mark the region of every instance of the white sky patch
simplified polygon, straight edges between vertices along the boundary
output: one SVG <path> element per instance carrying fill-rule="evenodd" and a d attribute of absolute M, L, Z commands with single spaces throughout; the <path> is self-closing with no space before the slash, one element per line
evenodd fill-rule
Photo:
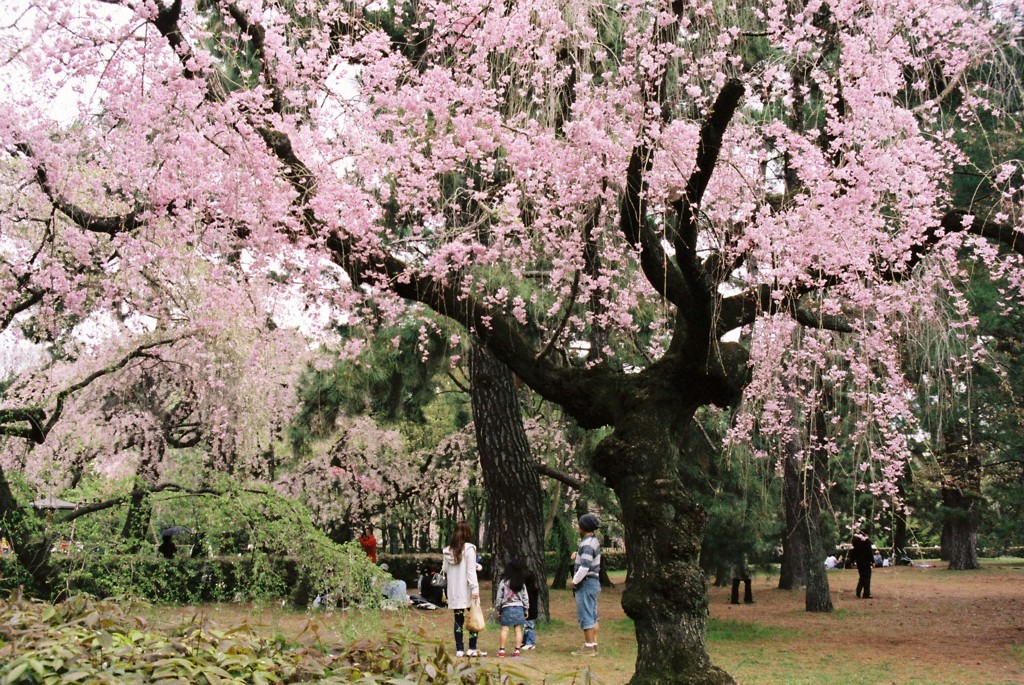
<path fill-rule="evenodd" d="M 78 77 L 72 81 L 62 82 L 54 78 L 48 83 L 41 84 L 31 79 L 28 70 L 17 58 L 18 53 L 27 46 L 22 43 L 29 38 L 28 28 L 37 20 L 39 11 L 29 0 L 0 0 L 0 97 L 19 101 L 24 95 L 54 88 L 54 94 L 42 111 L 45 116 L 62 125 L 69 125 L 80 117 L 82 113 L 94 109 L 98 111 L 102 98 L 98 91 L 98 80 Z M 71 0 L 67 3 L 80 14 L 94 16 L 110 23 L 129 21 L 133 14 L 130 9 L 110 4 L 94 2 L 85 3 L 78 0 Z"/>
<path fill-rule="evenodd" d="M 0 380 L 6 381 L 27 371 L 41 367 L 47 358 L 46 349 L 43 345 L 39 345 L 26 340 L 15 328 L 9 328 L 0 333 Z"/>

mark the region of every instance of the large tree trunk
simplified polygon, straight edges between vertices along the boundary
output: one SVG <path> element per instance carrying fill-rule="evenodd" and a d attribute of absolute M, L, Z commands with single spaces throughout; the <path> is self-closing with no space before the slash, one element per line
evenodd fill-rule
<path fill-rule="evenodd" d="M 974 570 L 980 568 L 977 552 L 978 509 L 981 503 L 980 486 L 980 460 L 977 447 L 966 440 L 958 441 L 954 435 L 948 435 L 945 442 L 948 450 L 942 459 L 944 474 L 941 492 L 945 515 L 941 539 L 943 560 L 948 560 L 950 570 Z"/>
<path fill-rule="evenodd" d="M 52 539 L 45 535 L 30 518 L 36 514 L 32 509 L 23 507 L 17 500 L 2 469 L 0 469 L 0 533 L 8 539 L 19 563 L 31 576 L 33 583 L 30 589 L 33 593 L 46 598 L 52 596 L 54 589 L 53 582 L 54 570 L 51 564 Z"/>
<path fill-rule="evenodd" d="M 816 552 L 822 548 L 820 530 L 820 516 L 816 511 L 813 515 L 808 515 L 806 520 L 807 548 L 815 553 L 806 565 L 806 582 L 805 611 L 810 612 L 818 612 L 827 613 L 833 610 L 827 573 L 822 560 Z"/>
<path fill-rule="evenodd" d="M 121 535 L 126 546 L 131 551 L 139 551 L 145 548 L 153 546 L 154 542 L 150 539 L 149 532 L 152 514 L 152 507 L 149 490 L 154 485 L 137 479 L 134 485 L 134 489 L 131 495 Z"/>
<path fill-rule="evenodd" d="M 806 563 L 806 582 L 805 611 L 829 613 L 833 610 L 827 573 L 823 563 L 824 553 L 820 534 L 822 502 L 824 495 L 824 486 L 828 482 L 827 461 L 828 457 L 826 447 L 827 435 L 826 416 L 819 405 L 813 411 L 813 441 L 811 449 L 812 468 L 806 473 L 804 494 L 807 505 L 806 522 L 804 528 L 806 532 L 806 548 L 809 554 Z"/>
<path fill-rule="evenodd" d="M 804 503 L 802 470 L 797 466 L 798 457 L 788 444 L 783 458 L 782 471 L 782 502 L 785 526 L 782 539 L 782 556 L 779 583 L 778 588 L 784 590 L 796 590 L 803 586 L 806 576 L 806 568 L 807 558 L 810 552 L 807 546 L 804 521 L 806 514 Z"/>
<path fill-rule="evenodd" d="M 571 555 L 575 550 L 568 528 L 568 524 L 563 521 L 555 521 L 552 531 L 558 556 L 552 580 L 551 588 L 565 590 L 568 586 L 568 582 L 572 569 Z"/>
<path fill-rule="evenodd" d="M 905 555 L 909 537 L 907 523 L 908 514 L 906 509 L 895 511 L 892 536 L 892 562 L 894 563 Z M 912 472 L 908 464 L 904 472 L 904 476 L 898 480 L 898 498 L 905 503 L 908 486 L 912 483 Z"/>
<path fill-rule="evenodd" d="M 942 498 L 946 514 L 941 537 L 943 559 L 948 560 L 950 570 L 974 570 L 980 568 L 977 552 L 977 515 L 975 508 L 977 503 L 972 495 L 955 486 L 948 485 L 942 488 Z"/>
<path fill-rule="evenodd" d="M 828 579 L 823 560 L 825 555 L 821 545 L 821 503 L 824 497 L 824 486 L 828 481 L 828 453 L 825 445 L 828 437 L 825 416 L 820 405 L 815 405 L 812 423 L 811 468 L 807 473 L 804 497 L 807 502 L 807 520 L 805 526 L 807 533 L 807 595 L 805 599 L 805 607 L 808 611 L 827 612 L 833 610 L 833 605 L 828 587 Z"/>
<path fill-rule="evenodd" d="M 549 621 L 548 592 L 543 554 L 544 543 L 543 498 L 524 428 L 513 376 L 507 367 L 482 346 L 474 345 L 470 361 L 472 406 L 478 450 L 487 498 L 489 532 L 495 560 L 494 571 L 496 579 L 509 558 L 519 556 L 525 559 L 528 567 L 542 582 L 538 583 L 538 621 Z"/>
<path fill-rule="evenodd" d="M 617 424 L 613 433 L 599 444 L 595 456 L 595 467 L 617 494 L 621 502 L 629 577 L 622 599 L 623 608 L 635 625 L 638 653 L 632 685 L 733 683 L 729 675 L 711 664 L 706 648 L 705 637 L 708 608 L 706 578 L 698 563 L 706 514 L 688 494 L 692 485 L 683 481 L 678 436 L 672 428 L 693 419 L 693 409 L 669 401 L 654 408 L 648 403 L 640 410 L 626 414 Z"/>

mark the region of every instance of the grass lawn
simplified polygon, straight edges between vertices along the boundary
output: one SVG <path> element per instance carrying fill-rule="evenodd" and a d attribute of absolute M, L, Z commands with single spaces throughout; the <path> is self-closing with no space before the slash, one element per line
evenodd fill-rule
<path fill-rule="evenodd" d="M 906 685 L 1007 685 L 1024 683 L 1024 559 L 984 560 L 981 571 L 950 572 L 938 561 L 931 568 L 899 567 L 875 570 L 870 601 L 855 598 L 856 570 L 840 570 L 828 572 L 835 612 L 811 615 L 804 611 L 804 594 L 777 590 L 777 576 L 758 575 L 754 582 L 755 605 L 729 605 L 728 588 L 711 588 L 708 648 L 714 662 L 744 685 L 874 685 L 885 682 Z M 571 656 L 582 640 L 570 591 L 551 591 L 552 623 L 538 627 L 538 649 L 518 658 L 497 659 L 498 628 L 492 625 L 481 635 L 480 647 L 490 653 L 482 660 L 532 683 L 596 682 L 611 685 L 629 682 L 637 654 L 632 622 L 625 616 L 619 603 L 624 575 L 612 574 L 617 587 L 603 590 L 600 599 L 600 655 L 589 659 Z M 445 649 L 454 655 L 450 610 L 295 612 L 271 606 L 211 605 L 198 610 L 222 626 L 247 622 L 270 635 L 297 642 L 349 642 L 395 631 L 427 649 Z M 177 616 L 196 609 L 153 608 L 154 618 Z"/>

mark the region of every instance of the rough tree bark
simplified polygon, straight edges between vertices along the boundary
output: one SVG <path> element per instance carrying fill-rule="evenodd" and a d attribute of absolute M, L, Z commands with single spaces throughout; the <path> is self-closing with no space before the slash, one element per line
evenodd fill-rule
<path fill-rule="evenodd" d="M 492 549 L 495 556 L 494 573 L 497 578 L 509 557 L 520 556 L 526 560 L 528 568 L 540 579 L 546 578 L 543 553 L 544 543 L 543 496 L 525 432 L 513 375 L 506 366 L 483 347 L 474 344 L 470 359 L 471 396 L 476 439 L 487 498 L 487 515 Z M 547 583 L 538 583 L 538 620 L 544 622 L 549 620 Z"/>
<path fill-rule="evenodd" d="M 822 505 L 825 485 L 828 481 L 827 474 L 827 464 L 828 456 L 825 446 L 827 439 L 827 431 L 826 418 L 821 406 L 817 405 L 812 411 L 812 443 L 810 453 L 812 464 L 806 475 L 805 484 L 805 499 L 807 503 L 807 514 L 805 519 L 806 541 L 806 584 L 805 609 L 809 612 L 831 612 L 833 609 L 828 578 L 823 562 L 824 554 L 820 533 Z"/>
<path fill-rule="evenodd" d="M 962 450 L 948 453 L 942 458 L 944 474 L 941 490 L 942 500 L 946 516 L 941 536 L 942 558 L 949 561 L 949 570 L 975 570 L 980 568 L 977 551 L 978 508 L 981 502 L 980 487 L 980 459 L 977 446 L 968 443 Z M 946 445 L 959 444 L 951 440 L 947 440 Z"/>
<path fill-rule="evenodd" d="M 692 421 L 698 402 L 684 400 L 665 367 L 641 374 L 643 381 L 622 399 L 627 408 L 614 426 L 614 432 L 597 446 L 594 465 L 620 498 L 625 536 L 628 581 L 622 600 L 624 611 L 633 619 L 637 636 L 638 652 L 633 685 L 661 683 L 732 683 L 729 675 L 711 664 L 705 641 L 708 612 L 706 578 L 698 563 L 706 515 L 689 494 L 698 484 L 685 482 L 685 471 L 680 468 L 687 458 L 679 452 L 681 433 Z"/>
<path fill-rule="evenodd" d="M 806 567 L 808 552 L 803 522 L 806 513 L 803 506 L 803 482 L 801 471 L 798 467 L 796 454 L 788 448 L 783 456 L 782 467 L 782 502 L 785 525 L 782 540 L 782 556 L 779 583 L 778 588 L 784 590 L 797 590 L 804 586 L 806 575 Z"/>

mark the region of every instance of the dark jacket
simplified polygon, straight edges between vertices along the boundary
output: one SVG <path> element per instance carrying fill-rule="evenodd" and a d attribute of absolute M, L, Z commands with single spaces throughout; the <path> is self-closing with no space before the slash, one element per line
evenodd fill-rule
<path fill-rule="evenodd" d="M 859 567 L 865 565 L 872 566 L 874 561 L 873 548 L 871 540 L 865 536 L 861 535 L 854 535 L 852 542 L 852 549 L 850 553 L 850 559 Z"/>
<path fill-rule="evenodd" d="M 528 572 L 525 579 L 525 583 L 529 599 L 529 608 L 526 616 L 526 620 L 535 621 L 537 618 L 538 596 L 539 592 L 537 581 L 533 574 Z"/>

